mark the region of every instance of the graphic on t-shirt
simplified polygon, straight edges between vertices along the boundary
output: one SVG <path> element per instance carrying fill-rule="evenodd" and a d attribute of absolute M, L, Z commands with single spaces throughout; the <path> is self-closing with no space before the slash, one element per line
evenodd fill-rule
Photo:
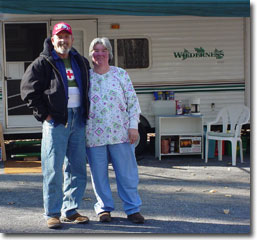
<path fill-rule="evenodd" d="M 67 79 L 70 81 L 73 81 L 74 80 L 74 76 L 73 71 L 71 68 L 66 68 Z"/>
<path fill-rule="evenodd" d="M 77 87 L 77 83 L 76 83 L 74 74 L 72 68 L 66 68 L 66 72 L 68 81 L 68 86 L 71 87 Z"/>

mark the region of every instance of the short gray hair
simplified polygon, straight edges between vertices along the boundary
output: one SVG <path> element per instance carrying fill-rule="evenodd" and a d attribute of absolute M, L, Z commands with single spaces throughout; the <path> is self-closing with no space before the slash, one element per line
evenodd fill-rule
<path fill-rule="evenodd" d="M 109 54 L 109 60 L 112 60 L 113 59 L 112 46 L 108 38 L 104 37 L 100 38 L 95 38 L 91 43 L 89 49 L 89 56 L 92 57 L 93 51 L 95 49 L 93 49 L 96 44 L 101 44 L 108 50 Z"/>

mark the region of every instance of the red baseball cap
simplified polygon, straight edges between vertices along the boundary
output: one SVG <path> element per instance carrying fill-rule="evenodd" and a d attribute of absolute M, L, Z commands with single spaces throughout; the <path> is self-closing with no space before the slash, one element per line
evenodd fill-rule
<path fill-rule="evenodd" d="M 60 22 L 60 23 L 55 24 L 53 28 L 52 35 L 53 36 L 57 34 L 62 31 L 65 31 L 72 35 L 72 30 L 70 25 L 64 22 Z"/>

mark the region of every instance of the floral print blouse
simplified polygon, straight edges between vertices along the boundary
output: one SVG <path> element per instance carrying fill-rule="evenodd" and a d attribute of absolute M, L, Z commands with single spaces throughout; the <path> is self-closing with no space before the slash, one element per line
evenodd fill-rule
<path fill-rule="evenodd" d="M 90 87 L 89 91 L 90 107 L 89 119 L 87 120 L 86 131 L 86 143 L 87 147 L 92 147 L 129 142 L 128 133 L 129 128 L 133 128 L 138 129 L 139 116 L 141 112 L 137 96 L 129 76 L 127 72 L 123 69 L 118 67 L 110 66 L 109 72 L 101 75 L 94 72 L 91 68 L 90 73 Z"/>

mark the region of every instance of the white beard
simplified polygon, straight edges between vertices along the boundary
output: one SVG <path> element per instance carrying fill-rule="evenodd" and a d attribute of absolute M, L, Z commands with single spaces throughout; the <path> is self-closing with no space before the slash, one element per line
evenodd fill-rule
<path fill-rule="evenodd" d="M 71 49 L 72 48 L 67 47 L 67 45 L 60 45 L 55 47 L 57 48 L 55 49 L 58 53 L 63 54 L 68 54 Z"/>

